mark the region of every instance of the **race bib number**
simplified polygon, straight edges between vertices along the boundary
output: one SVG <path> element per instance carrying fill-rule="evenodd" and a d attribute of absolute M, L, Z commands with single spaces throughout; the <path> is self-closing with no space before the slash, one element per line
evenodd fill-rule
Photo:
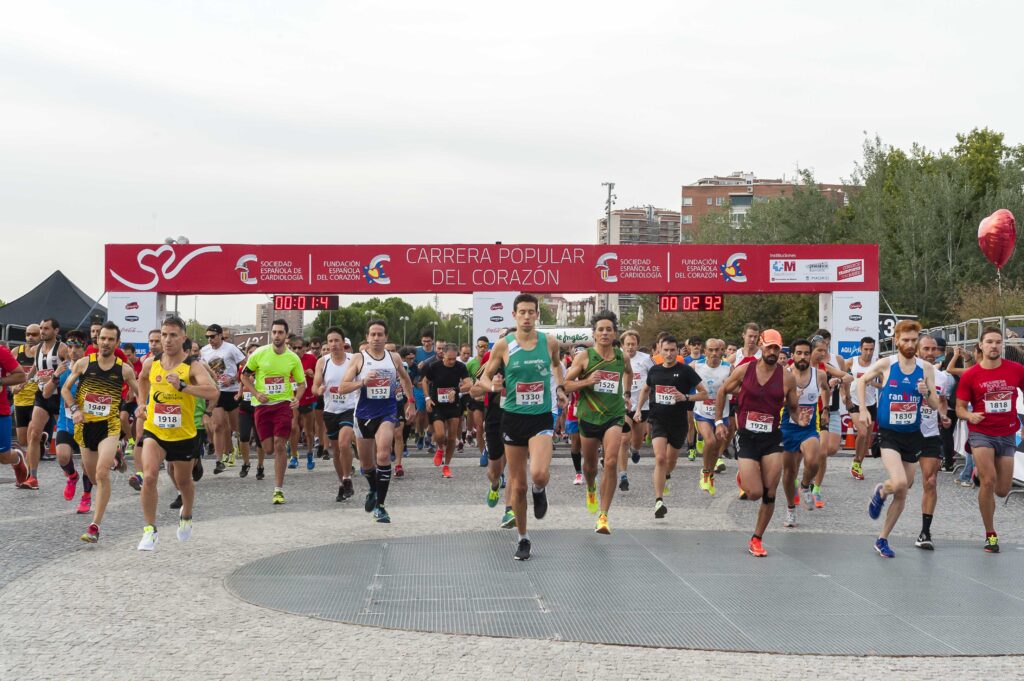
<path fill-rule="evenodd" d="M 47 383 L 51 378 L 53 374 L 53 370 L 47 369 L 37 371 L 36 376 L 36 380 L 39 386 L 41 387 Z"/>
<path fill-rule="evenodd" d="M 252 393 L 248 392 L 243 392 L 242 396 L 243 400 L 247 402 L 251 402 L 252 397 Z"/>
<path fill-rule="evenodd" d="M 747 430 L 753 433 L 771 433 L 774 421 L 773 415 L 757 412 L 748 412 L 745 424 Z"/>
<path fill-rule="evenodd" d="M 264 380 L 264 390 L 267 395 L 285 395 L 285 378 L 280 376 L 267 376 Z"/>
<path fill-rule="evenodd" d="M 437 388 L 438 399 L 438 403 L 443 404 L 453 404 L 455 401 L 455 388 Z"/>
<path fill-rule="evenodd" d="M 1014 403 L 1014 391 L 990 391 L 984 395 L 984 409 L 985 413 L 1007 413 L 1011 412 L 1013 401 Z"/>
<path fill-rule="evenodd" d="M 328 388 L 327 396 L 330 403 L 336 405 L 341 404 L 345 396 L 339 392 L 339 386 L 332 386 Z"/>
<path fill-rule="evenodd" d="M 631 392 L 635 394 L 639 392 L 642 388 L 646 380 L 642 378 L 634 378 L 632 383 Z"/>
<path fill-rule="evenodd" d="M 620 376 L 619 372 L 605 371 L 600 370 L 593 373 L 598 380 L 594 387 L 594 391 L 598 393 L 609 394 L 615 394 L 618 390 Z"/>
<path fill-rule="evenodd" d="M 503 388 L 500 394 L 499 403 L 499 408 L 504 409 L 507 396 L 507 391 Z"/>
<path fill-rule="evenodd" d="M 388 377 L 369 379 L 366 383 L 366 394 L 369 399 L 388 399 L 391 394 L 391 383 Z"/>
<path fill-rule="evenodd" d="M 516 404 L 520 406 L 538 406 L 543 404 L 545 382 L 532 382 L 530 383 L 517 383 L 516 388 Z"/>
<path fill-rule="evenodd" d="M 811 405 L 799 405 L 799 410 L 797 414 L 798 418 L 794 419 L 791 415 L 790 420 L 794 425 L 800 425 L 799 422 L 800 417 L 808 417 L 808 424 L 813 423 L 813 416 L 815 411 L 815 407 Z"/>
<path fill-rule="evenodd" d="M 676 404 L 675 389 L 671 386 L 656 385 L 655 388 L 655 404 L 660 405 L 672 405 Z"/>
<path fill-rule="evenodd" d="M 934 410 L 928 406 L 923 404 L 920 411 L 922 420 L 928 420 L 932 419 L 935 415 L 935 410 Z"/>
<path fill-rule="evenodd" d="M 916 402 L 890 402 L 889 413 L 889 421 L 890 425 L 898 425 L 909 426 L 917 423 L 918 410 L 918 406 Z"/>
<path fill-rule="evenodd" d="M 180 405 L 162 404 L 158 403 L 154 405 L 154 425 L 159 428 L 168 429 L 180 428 L 182 424 L 182 409 Z"/>
<path fill-rule="evenodd" d="M 714 419 L 715 411 L 715 405 L 716 401 L 708 399 L 695 404 L 694 410 L 695 414 L 708 419 Z"/>
<path fill-rule="evenodd" d="M 87 393 L 84 398 L 83 410 L 85 414 L 91 416 L 104 417 L 109 416 L 111 412 L 112 400 L 110 396 L 92 393 Z"/>

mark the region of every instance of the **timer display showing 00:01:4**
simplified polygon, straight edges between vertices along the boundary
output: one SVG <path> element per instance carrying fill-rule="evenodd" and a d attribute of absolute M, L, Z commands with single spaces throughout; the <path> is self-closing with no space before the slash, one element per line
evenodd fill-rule
<path fill-rule="evenodd" d="M 715 311 L 720 311 L 724 310 L 723 301 L 723 296 L 718 294 L 660 294 L 659 299 L 659 311 L 664 312 Z"/>
<path fill-rule="evenodd" d="M 335 295 L 274 295 L 274 310 L 335 310 L 339 309 L 339 296 Z"/>

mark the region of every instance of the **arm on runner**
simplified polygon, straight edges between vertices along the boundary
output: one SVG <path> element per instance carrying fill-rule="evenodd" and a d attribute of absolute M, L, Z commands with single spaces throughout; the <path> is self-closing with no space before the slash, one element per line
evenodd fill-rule
<path fill-rule="evenodd" d="M 135 416 L 137 421 L 145 420 L 147 412 L 147 407 L 142 398 L 148 398 L 150 386 L 149 376 L 153 358 L 150 357 L 145 359 L 140 370 L 138 377 L 139 396 L 138 405 Z"/>
<path fill-rule="evenodd" d="M 134 369 L 129 363 L 123 363 L 123 380 L 129 385 L 129 392 L 127 398 L 127 402 L 138 402 L 140 398 L 139 388 Z"/>
<path fill-rule="evenodd" d="M 799 400 L 800 392 L 795 377 L 791 371 L 785 371 L 783 376 L 784 384 L 785 402 L 790 414 L 796 414 L 795 422 L 801 426 L 808 426 L 812 417 L 812 412 L 805 413 L 800 408 Z"/>
<path fill-rule="evenodd" d="M 306 380 L 305 371 L 298 357 L 296 355 L 291 378 L 297 386 L 297 392 L 293 397 L 291 403 L 291 407 L 296 410 L 299 406 L 302 398 L 308 387 Z"/>
<path fill-rule="evenodd" d="M 498 369 L 503 365 L 507 351 L 508 345 L 506 340 L 503 337 L 496 342 L 491 351 L 490 357 L 477 382 L 485 392 L 496 392 L 492 381 Z M 500 391 L 500 386 L 496 391 Z"/>
<path fill-rule="evenodd" d="M 938 410 L 941 405 L 940 399 L 935 387 L 935 374 L 934 367 L 928 363 L 923 368 L 924 378 L 918 382 L 918 390 L 926 402 L 928 406 L 934 410 Z"/>
<path fill-rule="evenodd" d="M 985 417 L 984 413 L 970 411 L 969 409 L 970 403 L 969 402 L 958 397 L 956 403 L 956 413 L 958 418 L 966 421 L 971 424 L 977 424 L 982 422 Z"/>
<path fill-rule="evenodd" d="M 565 374 L 565 379 L 563 387 L 566 392 L 572 392 L 596 385 L 599 381 L 595 373 L 587 378 L 580 378 L 585 373 L 589 363 L 589 356 L 587 352 L 580 352 L 572 359 L 572 364 Z"/>
<path fill-rule="evenodd" d="M 215 405 L 221 390 L 212 375 L 212 371 L 204 362 L 194 362 L 193 366 L 198 365 L 205 370 L 199 371 L 190 371 L 188 384 L 174 386 L 182 393 L 188 387 L 192 396 L 206 400 L 209 409 L 211 401 Z M 171 379 L 177 379 L 177 375 L 173 373 L 168 373 L 168 382 L 173 384 Z"/>
<path fill-rule="evenodd" d="M 737 393 L 740 391 L 747 369 L 751 366 L 756 366 L 755 362 L 749 362 L 732 371 L 724 383 L 719 389 L 716 395 L 715 404 L 715 428 L 716 434 L 724 440 L 728 439 L 728 428 L 724 425 L 723 416 L 726 401 L 728 400 L 729 395 Z"/>
<path fill-rule="evenodd" d="M 641 388 L 640 392 L 639 392 L 636 406 L 636 410 L 633 416 L 633 420 L 638 423 L 642 420 L 642 405 L 645 404 L 650 392 L 650 388 L 649 384 L 645 382 Z"/>
<path fill-rule="evenodd" d="M 77 402 L 71 394 L 71 388 L 75 383 L 84 373 L 88 367 L 89 361 L 87 356 L 75 362 L 71 370 L 71 373 L 61 389 L 61 395 L 67 410 L 71 412 L 73 421 L 76 425 L 84 421 L 84 417 L 80 412 Z"/>
<path fill-rule="evenodd" d="M 363 352 L 353 356 L 346 369 L 339 386 L 339 393 L 345 394 L 357 391 L 365 384 L 361 381 L 355 379 L 363 364 Z"/>
<path fill-rule="evenodd" d="M 548 335 L 547 338 L 548 349 L 552 364 L 552 370 L 556 386 L 554 398 L 557 405 L 562 408 L 566 407 L 568 400 L 564 385 L 565 383 L 565 369 L 560 358 L 560 346 L 558 341 L 555 337 Z"/>
<path fill-rule="evenodd" d="M 830 395 L 830 386 L 831 380 L 826 373 L 818 371 L 817 373 L 819 385 L 819 394 L 825 396 Z M 822 421 L 823 422 L 827 421 L 829 412 L 828 407 L 828 403 L 827 399 L 821 409 Z"/>
<path fill-rule="evenodd" d="M 326 357 L 320 357 L 317 361 L 314 371 L 314 378 L 312 387 L 313 393 L 319 396 L 323 396 L 326 390 L 323 379 Z"/>
<path fill-rule="evenodd" d="M 631 400 L 631 388 L 633 381 L 633 372 L 631 364 L 628 358 L 625 358 L 624 365 L 624 369 L 622 383 L 622 390 L 626 413 L 630 414 L 632 405 Z"/>
<path fill-rule="evenodd" d="M 865 427 L 870 427 L 872 422 L 870 414 L 866 406 L 866 389 L 867 385 L 875 385 L 887 372 L 891 364 L 891 358 L 884 358 L 875 362 L 868 370 L 855 380 L 854 385 L 858 399 L 859 406 L 857 412 L 857 416 Z"/>

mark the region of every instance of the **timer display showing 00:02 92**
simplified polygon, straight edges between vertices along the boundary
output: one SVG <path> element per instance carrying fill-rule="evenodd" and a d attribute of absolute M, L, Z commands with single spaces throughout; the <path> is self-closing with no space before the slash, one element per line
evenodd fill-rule
<path fill-rule="evenodd" d="M 659 311 L 664 312 L 717 311 L 723 311 L 723 296 L 718 294 L 660 294 L 659 299 Z"/>
<path fill-rule="evenodd" d="M 274 295 L 274 310 L 335 310 L 339 309 L 339 296 L 335 295 Z"/>

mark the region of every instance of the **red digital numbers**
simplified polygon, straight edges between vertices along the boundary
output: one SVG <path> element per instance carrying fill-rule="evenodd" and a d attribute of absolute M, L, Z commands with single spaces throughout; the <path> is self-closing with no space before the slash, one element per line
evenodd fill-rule
<path fill-rule="evenodd" d="M 668 312 L 723 311 L 723 296 L 718 294 L 661 294 L 659 298 L 659 311 Z"/>
<path fill-rule="evenodd" d="M 339 297 L 334 295 L 323 295 L 319 296 L 305 295 L 276 295 L 273 297 L 275 310 L 335 310 L 339 308 Z"/>

